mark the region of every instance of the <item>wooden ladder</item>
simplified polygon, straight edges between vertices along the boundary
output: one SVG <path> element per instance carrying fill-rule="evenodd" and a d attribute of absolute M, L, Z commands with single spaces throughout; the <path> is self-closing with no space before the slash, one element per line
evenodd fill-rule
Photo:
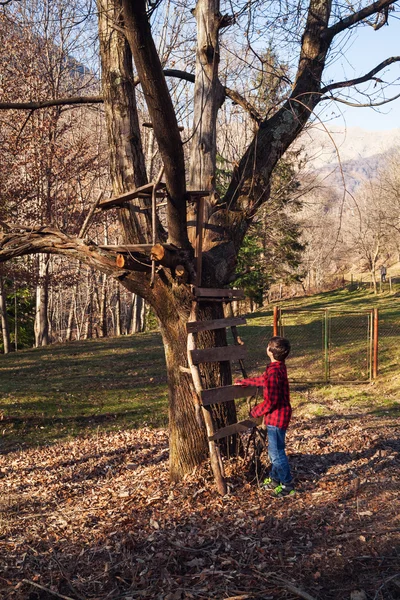
<path fill-rule="evenodd" d="M 224 303 L 231 308 L 231 301 L 244 298 L 243 290 L 201 288 L 195 287 L 194 292 L 195 299 L 192 303 L 192 308 L 189 320 L 186 325 L 187 333 L 187 346 L 188 362 L 195 390 L 199 400 L 207 432 L 211 464 L 219 493 L 225 495 L 227 491 L 224 469 L 219 448 L 215 441 L 256 428 L 256 420 L 246 419 L 218 430 L 215 427 L 210 409 L 211 405 L 219 404 L 240 398 L 255 396 L 260 389 L 255 386 L 244 387 L 232 385 L 213 388 L 203 389 L 200 373 L 198 365 L 202 363 L 212 362 L 239 361 L 242 369 L 243 376 L 246 377 L 243 361 L 246 355 L 246 348 L 240 341 L 237 332 L 237 326 L 246 323 L 246 319 L 242 317 L 234 317 L 232 311 L 229 317 L 213 320 L 197 321 L 199 302 L 219 302 Z M 200 332 L 226 328 L 231 327 L 235 345 L 201 349 L 196 348 L 196 334 Z"/>

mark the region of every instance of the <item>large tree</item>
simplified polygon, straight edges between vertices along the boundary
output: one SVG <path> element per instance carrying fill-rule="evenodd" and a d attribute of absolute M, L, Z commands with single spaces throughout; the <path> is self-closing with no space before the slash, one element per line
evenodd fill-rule
<path fill-rule="evenodd" d="M 115 277 L 128 289 L 146 299 L 153 308 L 159 320 L 165 351 L 168 374 L 170 417 L 171 477 L 177 479 L 204 459 L 207 449 L 205 430 L 196 417 L 196 396 L 190 376 L 180 367 L 187 367 L 186 324 L 193 306 L 192 286 L 196 280 L 192 217 L 194 210 L 188 190 L 205 190 L 209 192 L 204 208 L 205 228 L 203 244 L 202 286 L 218 288 L 229 285 L 234 279 L 237 256 L 247 230 L 259 209 L 269 200 L 271 176 L 280 158 L 302 131 L 318 104 L 332 98 L 337 91 L 373 81 L 380 88 L 376 75 L 400 59 L 392 56 L 379 65 L 366 65 L 366 73 L 351 81 L 324 83 L 324 72 L 331 47 L 337 47 L 343 34 L 360 25 L 377 29 L 387 22 L 395 2 L 388 0 L 353 5 L 323 0 L 285 4 L 259 1 L 227 3 L 226 10 L 237 12 L 222 16 L 220 0 L 198 0 L 192 13 L 190 2 L 179 2 L 179 12 L 188 16 L 174 33 L 175 51 L 160 57 L 157 48 L 156 26 L 171 3 L 160 0 L 97 0 L 103 98 L 58 99 L 59 103 L 103 102 L 108 129 L 111 177 L 115 197 L 145 184 L 147 180 L 135 86 L 140 86 L 157 143 L 167 194 L 165 227 L 158 218 L 152 228 L 151 198 L 141 198 L 117 207 L 124 244 L 153 243 L 155 232 L 159 243 L 169 243 L 167 255 L 158 261 L 155 278 L 148 254 L 136 254 L 123 267 L 118 267 L 112 250 L 102 249 L 85 238 L 79 238 L 51 225 L 26 230 L 23 224 L 5 224 L 1 240 L 0 261 L 35 252 L 64 254 Z M 229 85 L 227 56 L 239 49 L 238 61 L 255 65 L 256 70 L 265 69 L 264 52 L 260 51 L 260 38 L 264 35 L 263 48 L 269 47 L 269 35 L 287 32 L 288 65 L 296 63 L 284 102 L 262 115 L 251 103 L 251 92 L 233 90 Z M 228 97 L 250 115 L 253 122 L 252 138 L 235 166 L 226 192 L 222 198 L 215 192 L 215 174 L 218 138 L 218 112 Z M 193 83 L 192 132 L 183 144 L 177 115 L 181 108 L 181 96 L 171 92 L 170 76 Z M 230 378 L 229 363 L 209 365 L 201 371 L 207 385 L 227 384 Z M 215 304 L 202 304 L 197 319 L 220 317 L 221 308 Z M 196 35 L 196 54 L 181 52 L 179 36 L 189 41 Z M 227 421 L 235 418 L 233 407 L 227 404 L 225 412 L 213 413 L 216 420 Z M 0 108 L 22 108 L 34 110 L 44 105 L 29 101 L 26 105 L 5 103 Z M 201 343 L 224 345 L 224 336 L 219 332 L 216 339 L 204 338 Z M 188 71 L 169 68 L 187 57 Z M 176 275 L 176 264 L 184 266 L 185 278 Z M 220 37 L 225 30 L 226 42 L 223 46 Z M 240 46 L 240 31 L 245 42 Z"/>

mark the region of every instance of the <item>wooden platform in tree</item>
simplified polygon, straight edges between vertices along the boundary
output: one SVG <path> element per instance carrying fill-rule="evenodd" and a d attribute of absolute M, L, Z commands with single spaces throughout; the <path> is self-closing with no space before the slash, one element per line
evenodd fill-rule
<path fill-rule="evenodd" d="M 194 333 L 204 331 L 219 329 L 223 329 L 227 327 L 231 327 L 246 324 L 246 320 L 245 317 L 234 317 L 230 318 L 220 319 L 205 321 L 199 321 L 187 322 L 186 327 L 188 333 Z"/>
<path fill-rule="evenodd" d="M 98 207 L 102 209 L 106 209 L 121 205 L 129 201 L 133 200 L 137 198 L 151 198 L 154 186 L 154 183 L 150 183 L 145 185 L 120 195 L 103 201 L 99 203 Z M 165 183 L 159 183 L 157 187 L 156 194 L 157 197 L 164 197 L 166 192 L 166 187 Z M 142 210 L 149 210 L 147 209 L 139 209 Z"/>
<path fill-rule="evenodd" d="M 207 437 L 210 441 L 214 441 L 239 433 L 245 432 L 249 429 L 254 429 L 256 426 L 256 422 L 252 420 L 247 419 L 221 429 L 211 436 Z"/>
<path fill-rule="evenodd" d="M 245 295 L 243 290 L 235 289 L 221 288 L 223 289 L 208 288 L 194 287 L 194 294 L 197 300 L 205 300 L 203 301 L 212 300 L 221 300 L 219 301 L 229 300 L 244 299 Z"/>
<path fill-rule="evenodd" d="M 245 358 L 246 354 L 246 348 L 243 346 L 225 346 L 221 347 L 191 350 L 191 354 L 192 360 L 194 365 L 207 362 L 221 362 L 239 360 Z"/>
<path fill-rule="evenodd" d="M 259 394 L 262 399 L 263 392 L 261 387 L 253 386 L 239 386 L 231 385 L 227 386 L 207 389 L 201 392 L 201 399 L 204 406 L 215 404 L 219 404 L 236 399 L 248 397 Z"/>

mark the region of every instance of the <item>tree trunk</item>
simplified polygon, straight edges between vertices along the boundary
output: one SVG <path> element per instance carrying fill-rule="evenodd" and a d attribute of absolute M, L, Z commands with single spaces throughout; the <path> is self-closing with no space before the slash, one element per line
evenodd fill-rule
<path fill-rule="evenodd" d="M 0 312 L 2 333 L 4 354 L 8 354 L 10 351 L 10 334 L 6 302 L 6 294 L 4 286 L 3 278 L 0 276 Z"/>
<path fill-rule="evenodd" d="M 107 276 L 103 273 L 102 279 L 102 283 L 100 297 L 99 301 L 100 305 L 100 333 L 101 337 L 107 337 L 108 332 L 107 329 Z"/>
<path fill-rule="evenodd" d="M 224 90 L 218 78 L 219 56 L 219 46 L 220 4 L 219 0 L 198 0 L 194 13 L 197 24 L 196 70 L 195 79 L 194 102 L 193 135 L 190 163 L 189 185 L 191 189 L 211 190 L 215 188 L 217 113 L 224 99 Z"/>
<path fill-rule="evenodd" d="M 84 312 L 85 320 L 85 328 L 83 338 L 86 339 L 91 339 L 93 336 L 93 301 L 92 278 L 92 273 L 88 268 L 87 273 L 87 282 L 86 297 L 85 314 Z"/>
<path fill-rule="evenodd" d="M 121 302 L 120 287 L 118 282 L 115 282 L 116 288 L 116 293 L 115 314 L 115 335 L 117 336 L 121 336 L 122 332 L 121 315 Z"/>
<path fill-rule="evenodd" d="M 48 306 L 49 281 L 48 276 L 49 260 L 49 256 L 43 254 L 39 254 L 39 282 L 36 288 L 36 309 L 34 330 L 35 330 L 35 347 L 45 346 L 49 344 Z"/>
<path fill-rule="evenodd" d="M 147 183 L 147 179 L 136 104 L 131 52 L 126 37 L 111 25 L 115 23 L 120 27 L 124 27 L 122 16 L 122 2 L 118 0 L 97 0 L 98 9 L 99 33 L 102 73 L 102 84 L 109 143 L 111 177 L 114 195 L 118 195 Z M 118 213 L 126 243 L 145 243 L 151 241 L 151 218 L 149 213 L 134 213 L 129 206 L 119 209 Z M 144 202 L 140 205 L 145 206 Z"/>
<path fill-rule="evenodd" d="M 159 308 L 159 318 L 162 317 L 161 330 L 164 346 L 167 369 L 168 383 L 169 407 L 170 455 L 170 474 L 173 481 L 181 479 L 183 473 L 189 472 L 208 456 L 206 431 L 204 424 L 200 416 L 200 411 L 196 409 L 198 399 L 193 386 L 191 375 L 184 373 L 180 370 L 180 366 L 188 367 L 187 356 L 187 337 L 185 327 L 185 322 L 181 317 L 181 309 L 177 311 L 178 306 L 172 306 L 169 301 Z M 186 310 L 187 318 L 190 310 Z"/>
<path fill-rule="evenodd" d="M 142 298 L 136 294 L 133 294 L 132 301 L 132 316 L 130 324 L 129 333 L 131 334 L 140 332 L 144 331 L 145 327 L 145 304 L 143 298 Z"/>
<path fill-rule="evenodd" d="M 74 284 L 76 285 L 73 287 L 68 316 L 67 328 L 66 333 L 66 341 L 71 341 L 72 337 L 72 332 L 74 317 L 74 315 L 76 311 L 76 300 L 78 284 Z"/>

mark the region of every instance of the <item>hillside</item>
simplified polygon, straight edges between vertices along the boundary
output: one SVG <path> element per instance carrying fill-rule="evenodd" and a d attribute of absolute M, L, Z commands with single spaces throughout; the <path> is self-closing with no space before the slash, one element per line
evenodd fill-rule
<path fill-rule="evenodd" d="M 320 125 L 315 125 L 307 130 L 301 138 L 300 143 L 305 146 L 309 162 L 309 169 L 320 176 L 324 181 L 325 185 L 341 191 L 343 187 L 342 172 L 343 171 L 348 191 L 352 193 L 364 182 L 376 176 L 379 169 L 383 167 L 387 158 L 395 149 L 400 147 L 400 129 L 394 129 L 390 131 L 368 131 L 357 127 L 345 129 L 336 127 L 328 127 L 324 128 Z"/>

